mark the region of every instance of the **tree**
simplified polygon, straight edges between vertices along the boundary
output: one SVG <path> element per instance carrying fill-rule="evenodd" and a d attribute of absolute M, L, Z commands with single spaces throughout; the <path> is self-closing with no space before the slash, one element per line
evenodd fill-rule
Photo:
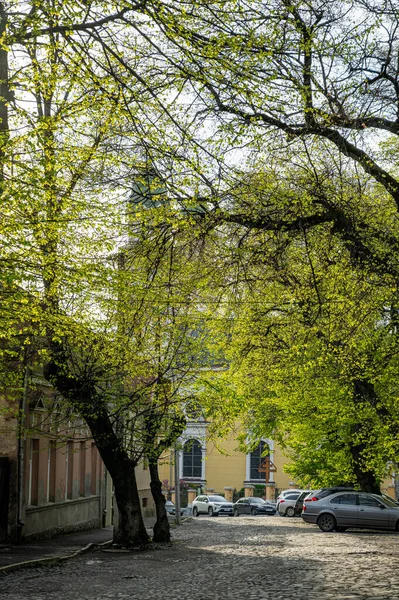
<path fill-rule="evenodd" d="M 98 63 L 93 35 L 100 30 L 104 36 L 112 33 L 105 27 L 120 20 L 127 8 L 104 15 L 105 3 L 92 4 L 72 2 L 30 2 L 14 11 L 11 3 L 1 2 L 0 14 L 3 27 L 1 65 L 3 91 L 1 104 L 2 118 L 1 156 L 2 164 L 2 201 L 9 219 L 4 228 L 2 261 L 6 268 L 3 277 L 2 298 L 10 309 L 2 325 L 9 341 L 16 343 L 18 334 L 22 345 L 35 338 L 43 343 L 39 351 L 46 375 L 76 412 L 85 418 L 105 464 L 113 479 L 119 512 L 119 524 L 114 533 L 114 542 L 137 545 L 147 544 L 149 538 L 143 523 L 134 470 L 144 450 L 127 448 L 118 430 L 114 411 L 128 398 L 132 402 L 132 392 L 127 393 L 121 385 L 128 374 L 122 362 L 129 356 L 120 346 L 112 328 L 118 309 L 118 287 L 120 279 L 117 265 L 105 257 L 119 249 L 116 241 L 122 230 L 120 216 L 121 204 L 115 200 L 115 171 L 122 172 L 116 163 L 113 142 L 123 115 L 115 78 L 107 78 L 107 70 Z M 8 64 L 10 46 L 17 56 Z M 132 156 L 127 172 L 137 158 Z M 24 311 L 15 312 L 19 302 Z"/>
<path fill-rule="evenodd" d="M 180 427 L 176 404 L 165 391 L 171 368 L 169 348 L 174 358 L 174 368 L 180 364 L 179 344 L 198 323 L 201 302 L 214 306 L 229 288 L 243 298 L 257 273 L 256 260 L 271 262 L 275 273 L 286 250 L 297 238 L 300 249 L 304 234 L 327 231 L 341 238 L 356 269 L 366 267 L 395 285 L 398 277 L 397 232 L 398 185 L 395 169 L 386 163 L 396 152 L 397 71 L 392 58 L 397 50 L 395 6 L 385 5 L 385 20 L 380 19 L 379 3 L 365 0 L 329 5 L 319 0 L 275 0 L 266 7 L 260 2 L 190 2 L 189 9 L 176 2 L 69 2 L 32 0 L 15 9 L 12 2 L 0 2 L 1 39 L 0 58 L 0 148 L 2 199 L 8 216 L 1 249 L 3 290 L 10 316 L 20 303 L 24 322 L 30 324 L 25 336 L 39 335 L 46 339 L 46 374 L 87 421 L 115 483 L 121 521 L 116 541 L 142 544 L 148 541 L 139 513 L 137 492 L 125 488 L 143 451 L 146 431 L 156 436 L 147 417 L 156 408 L 158 439 L 145 453 L 153 460 L 163 443 Z M 160 165 L 176 203 L 158 211 L 147 248 L 140 244 L 148 263 L 131 272 L 108 258 L 112 253 L 119 257 L 124 224 L 120 224 L 120 194 L 130 188 L 138 167 L 149 166 Z M 184 241 L 194 234 L 194 253 L 181 252 L 173 294 L 166 275 L 176 228 Z M 258 157 L 250 175 L 225 157 L 224 152 L 245 145 L 248 162 Z M 208 242 L 204 267 L 183 277 L 188 257 L 196 264 L 206 235 Z M 134 423 L 135 450 L 127 450 L 121 416 Z M 203 282 L 231 259 L 238 282 L 227 273 L 217 274 L 205 293 Z M 368 133 L 386 131 L 385 156 Z M 3 327 L 9 340 L 15 336 L 15 320 L 6 316 Z M 172 319 L 181 293 L 184 299 L 180 325 Z M 241 254 L 249 249 L 255 270 L 243 266 Z M 209 258 L 212 243 L 221 251 L 218 261 Z M 154 309 L 154 292 L 161 293 L 163 307 Z M 296 169 L 282 168 L 282 157 L 295 163 Z M 222 249 L 220 241 L 226 231 L 234 233 Z M 188 341 L 182 354 L 194 355 Z M 134 323 L 130 330 L 121 324 L 121 319 Z M 359 165 L 369 178 L 358 178 Z M 30 304 L 27 291 L 40 301 Z M 252 239 L 264 240 L 264 246 L 253 245 Z M 159 402 L 160 385 L 167 402 Z M 121 296 L 129 299 L 121 311 Z M 166 342 L 157 343 L 167 329 Z M 137 301 L 130 303 L 132 287 Z M 213 309 L 201 313 L 206 320 Z"/>
<path fill-rule="evenodd" d="M 209 408 L 216 428 L 225 427 L 240 417 L 246 429 L 242 442 L 256 441 L 263 436 L 270 436 L 279 441 L 293 459 L 289 471 L 306 485 L 325 485 L 341 483 L 354 483 L 365 491 L 377 492 L 381 481 L 397 459 L 397 365 L 398 359 L 396 318 L 397 288 L 389 275 L 384 277 L 369 270 L 353 268 L 350 255 L 328 226 L 321 225 L 308 231 L 305 227 L 300 238 L 281 232 L 273 238 L 264 232 L 247 234 L 240 258 L 245 267 L 235 284 L 239 291 L 231 297 L 230 329 L 231 345 L 227 355 L 231 369 L 211 380 L 206 395 L 213 394 L 216 402 Z M 219 415 L 220 396 L 224 398 L 224 411 Z"/>
<path fill-rule="evenodd" d="M 176 2 L 159 2 L 144 8 L 159 27 L 159 33 L 149 40 L 163 62 L 169 65 L 192 101 L 197 121 L 208 120 L 207 148 L 218 155 L 221 174 L 235 161 L 223 161 L 222 154 L 236 148 L 239 161 L 259 155 L 267 165 L 274 162 L 276 156 L 313 171 L 316 185 L 320 176 L 323 184 L 326 171 L 320 168 L 320 154 L 351 174 L 359 168 L 370 177 L 380 198 L 386 193 L 386 204 L 397 212 L 399 204 L 399 187 L 395 163 L 397 149 L 398 75 L 395 58 L 398 52 L 397 11 L 395 3 L 376 0 L 359 0 L 329 3 L 322 0 L 275 0 L 268 2 L 218 1 L 205 3 L 189 2 L 189 9 Z M 224 205 L 218 201 L 226 188 L 226 181 L 218 188 L 216 171 L 213 183 L 204 184 L 204 199 L 217 208 L 213 216 L 253 228 L 301 230 L 304 217 L 308 225 L 324 222 L 332 223 L 337 231 L 354 250 L 372 263 L 386 261 L 386 253 L 380 256 L 373 242 L 375 238 L 363 211 L 354 216 L 343 203 L 332 204 L 327 197 L 320 198 L 315 193 L 313 206 L 296 220 L 284 218 L 275 220 L 275 214 L 266 210 L 253 214 L 223 210 Z M 369 245 L 368 232 L 374 238 Z M 386 221 L 381 211 L 380 221 Z"/>

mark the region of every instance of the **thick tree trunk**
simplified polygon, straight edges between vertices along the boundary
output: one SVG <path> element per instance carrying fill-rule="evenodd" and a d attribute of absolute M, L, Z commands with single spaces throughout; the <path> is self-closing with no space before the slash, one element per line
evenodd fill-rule
<path fill-rule="evenodd" d="M 399 478 L 398 465 L 396 465 L 395 470 L 396 468 L 396 472 L 394 474 L 394 480 L 395 492 L 395 496 L 398 501 L 399 497 Z"/>
<path fill-rule="evenodd" d="M 366 492 L 378 494 L 380 493 L 380 485 L 373 472 L 369 470 L 365 470 L 362 464 L 362 454 L 365 449 L 365 445 L 361 444 L 363 445 L 352 446 L 351 451 L 353 462 L 353 467 L 356 478 L 356 481 L 361 491 Z"/>
<path fill-rule="evenodd" d="M 356 481 L 362 491 L 372 493 L 380 494 L 380 484 L 373 471 L 367 468 L 365 461 L 365 454 L 367 450 L 373 442 L 372 435 L 372 429 L 367 422 L 358 422 L 353 427 L 353 434 L 357 437 L 366 439 L 356 444 L 351 445 L 350 449 L 352 458 L 353 469 L 356 477 Z M 355 403 L 368 403 L 376 408 L 377 400 L 377 396 L 373 384 L 366 380 L 359 379 L 354 381 L 354 397 Z"/>
<path fill-rule="evenodd" d="M 137 546 L 142 547 L 149 543 L 149 537 L 145 528 L 142 516 L 140 502 L 135 474 L 135 465 L 133 461 L 127 457 L 122 460 L 119 458 L 111 459 L 107 457 L 107 468 L 114 483 L 115 497 L 118 509 L 118 519 L 114 527 L 113 543 L 119 545 L 132 547 Z"/>
<path fill-rule="evenodd" d="M 156 542 L 170 542 L 171 539 L 169 523 L 165 507 L 165 498 L 162 492 L 162 485 L 158 471 L 158 461 L 150 461 L 149 466 L 151 481 L 150 486 L 156 509 L 156 515 L 157 519 L 153 529 L 154 534 L 153 541 Z"/>
<path fill-rule="evenodd" d="M 96 390 L 95 382 L 89 378 L 84 380 L 75 377 L 66 371 L 66 361 L 62 354 L 62 350 L 56 349 L 57 362 L 52 361 L 46 365 L 44 370 L 45 376 L 56 389 L 73 404 L 74 408 L 85 420 L 90 430 L 101 457 L 113 481 L 115 494 L 118 510 L 118 523 L 114 529 L 114 543 L 125 546 L 145 546 L 150 540 L 143 521 L 135 473 L 135 462 L 131 460 L 123 445 L 122 440 L 116 435 L 108 414 L 106 401 L 101 398 Z"/>

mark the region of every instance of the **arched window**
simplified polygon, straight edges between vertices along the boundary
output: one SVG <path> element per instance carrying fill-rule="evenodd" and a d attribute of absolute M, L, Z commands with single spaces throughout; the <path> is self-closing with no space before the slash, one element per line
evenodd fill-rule
<path fill-rule="evenodd" d="M 257 447 L 250 454 L 250 480 L 265 480 L 265 473 L 259 472 L 258 470 L 261 464 L 266 457 L 270 455 L 269 446 L 265 441 L 261 441 Z M 267 448 L 267 451 L 264 455 L 264 453 Z"/>
<path fill-rule="evenodd" d="M 202 473 L 202 446 L 196 439 L 192 439 L 187 441 L 184 445 L 183 450 L 183 479 L 188 478 L 192 478 L 201 479 Z"/>

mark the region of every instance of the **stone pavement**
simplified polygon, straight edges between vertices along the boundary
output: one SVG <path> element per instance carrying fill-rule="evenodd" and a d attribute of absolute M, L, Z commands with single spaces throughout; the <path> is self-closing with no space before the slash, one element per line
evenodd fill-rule
<path fill-rule="evenodd" d="M 305 600 L 399 600 L 399 537 L 398 533 L 349 530 L 344 533 L 322 533 L 317 526 L 305 524 L 300 518 L 266 517 L 212 518 L 202 517 L 188 520 L 180 527 L 173 529 L 173 542 L 166 546 L 157 545 L 147 551 L 115 552 L 108 548 L 81 555 L 57 565 L 11 572 L 0 578 L 0 596 L 2 600 L 202 600 Z"/>
<path fill-rule="evenodd" d="M 24 563 L 39 560 L 43 561 L 44 559 L 50 562 L 53 557 L 65 558 L 77 553 L 90 545 L 103 545 L 112 540 L 112 527 L 98 529 L 61 535 L 48 539 L 37 541 L 32 541 L 19 544 L 0 544 L 0 574 L 5 570 L 11 566 L 18 566 Z M 155 518 L 144 518 L 145 525 L 152 536 L 152 528 L 155 522 Z M 170 516 L 171 522 L 175 519 Z"/>

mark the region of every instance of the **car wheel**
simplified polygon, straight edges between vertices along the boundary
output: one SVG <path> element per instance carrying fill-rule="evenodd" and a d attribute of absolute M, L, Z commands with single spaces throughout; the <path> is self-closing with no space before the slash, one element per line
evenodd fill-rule
<path fill-rule="evenodd" d="M 233 513 L 235 517 L 238 517 L 239 516 L 239 512 L 237 508 L 235 508 L 234 511 L 234 513 Z"/>
<path fill-rule="evenodd" d="M 208 510 L 208 514 L 210 517 L 214 516 L 214 511 L 212 507 L 209 507 Z"/>
<path fill-rule="evenodd" d="M 321 515 L 318 519 L 317 523 L 320 529 L 324 532 L 331 532 L 335 529 L 337 525 L 336 520 L 333 515 L 331 515 L 326 513 L 326 514 Z"/>
<path fill-rule="evenodd" d="M 292 507 L 288 507 L 286 510 L 285 514 L 289 517 L 293 517 L 295 513 L 294 508 Z"/>
<path fill-rule="evenodd" d="M 257 515 L 257 511 L 256 508 L 251 508 L 251 514 L 252 516 L 256 516 Z"/>
<path fill-rule="evenodd" d="M 199 515 L 198 509 L 199 508 L 195 507 L 193 509 L 193 515 L 194 517 L 198 517 Z"/>

